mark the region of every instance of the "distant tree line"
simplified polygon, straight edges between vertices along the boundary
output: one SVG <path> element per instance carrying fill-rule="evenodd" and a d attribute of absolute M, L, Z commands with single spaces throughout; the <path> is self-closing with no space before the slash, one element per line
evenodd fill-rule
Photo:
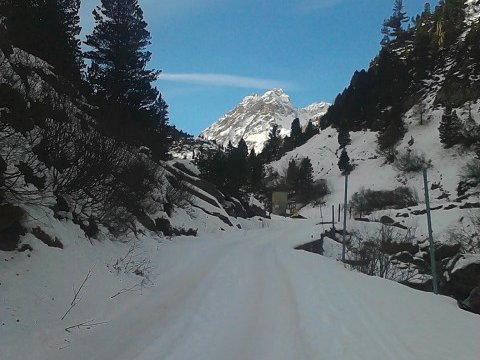
<path fill-rule="evenodd" d="M 294 149 L 303 145 L 314 136 L 319 133 L 319 129 L 310 120 L 304 129 L 302 129 L 299 118 L 296 118 L 292 121 L 290 135 L 283 138 L 280 135 L 280 131 L 277 124 L 273 124 L 268 136 L 267 140 L 262 151 L 259 155 L 264 163 L 269 163 L 279 159 L 288 152 L 292 151 Z"/>

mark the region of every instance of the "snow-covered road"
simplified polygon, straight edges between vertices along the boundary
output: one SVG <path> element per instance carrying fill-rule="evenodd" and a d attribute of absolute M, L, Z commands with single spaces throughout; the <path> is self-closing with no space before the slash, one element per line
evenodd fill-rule
<path fill-rule="evenodd" d="M 180 239 L 165 245 L 159 251 L 159 276 L 154 287 L 147 289 L 142 295 L 136 294 L 125 296 L 112 306 L 108 306 L 100 317 L 109 323 L 83 332 L 77 332 L 65 349 L 49 350 L 44 359 L 81 360 L 261 360 L 358 359 L 439 359 L 474 360 L 480 353 L 480 317 L 458 309 L 452 299 L 415 291 L 395 283 L 345 270 L 341 264 L 331 259 L 292 249 L 294 245 L 309 241 L 316 229 L 310 221 L 290 221 L 275 221 L 268 228 L 246 231 L 227 232 L 193 239 Z M 31 358 L 43 359 L 43 349 Z"/>

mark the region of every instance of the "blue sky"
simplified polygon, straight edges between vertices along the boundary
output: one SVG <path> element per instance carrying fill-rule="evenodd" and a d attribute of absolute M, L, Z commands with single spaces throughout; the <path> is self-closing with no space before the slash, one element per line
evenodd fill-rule
<path fill-rule="evenodd" d="M 170 122 L 179 128 L 196 135 L 232 108 L 246 95 L 263 92 L 274 87 L 281 87 L 289 94 L 294 105 L 300 107 L 319 101 L 333 101 L 336 95 L 347 86 L 354 71 L 366 67 L 378 51 L 381 38 L 380 30 L 383 20 L 391 15 L 393 0 L 140 0 L 152 37 L 152 67 L 163 71 L 157 85 L 170 107 Z M 98 0 L 82 0 L 82 23 L 85 32 L 90 33 L 93 23 L 91 11 Z M 410 17 L 422 11 L 424 4 L 423 0 L 404 0 L 405 9 Z M 438 1 L 429 1 L 434 6 Z"/>

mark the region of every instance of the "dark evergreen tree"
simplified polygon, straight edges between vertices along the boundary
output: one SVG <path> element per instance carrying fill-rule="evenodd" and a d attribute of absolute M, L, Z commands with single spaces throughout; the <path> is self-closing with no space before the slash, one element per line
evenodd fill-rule
<path fill-rule="evenodd" d="M 231 140 L 230 140 L 227 145 L 225 149 L 225 154 L 226 152 L 227 156 L 231 155 L 235 150 L 235 148 L 232 143 Z"/>
<path fill-rule="evenodd" d="M 403 29 L 403 25 L 408 22 L 409 19 L 404 10 L 403 4 L 403 0 L 395 0 L 394 3 L 392 16 L 384 21 L 382 32 L 384 35 L 384 40 L 388 40 L 388 42 L 394 41 L 400 38 L 404 31 Z"/>
<path fill-rule="evenodd" d="M 299 176 L 299 169 L 295 160 L 291 159 L 289 162 L 286 175 L 286 184 L 290 189 L 295 190 L 297 189 L 297 184 Z"/>
<path fill-rule="evenodd" d="M 310 119 L 305 129 L 304 135 L 303 138 L 303 143 L 307 142 L 310 139 L 314 136 L 318 134 L 319 132 L 318 128 L 315 126 L 313 124 L 311 120 Z"/>
<path fill-rule="evenodd" d="M 298 178 L 297 187 L 298 191 L 301 191 L 305 189 L 309 189 L 313 183 L 313 167 L 311 161 L 308 157 L 306 157 L 301 160 L 298 173 Z"/>
<path fill-rule="evenodd" d="M 248 147 L 244 139 L 242 138 L 239 142 L 238 147 L 237 145 L 237 150 L 240 158 L 246 160 L 249 154 L 248 151 Z"/>
<path fill-rule="evenodd" d="M 353 167 L 350 162 L 350 159 L 345 148 L 342 151 L 342 152 L 339 159 L 338 166 L 341 171 L 342 175 L 346 175 L 350 173 L 353 169 Z"/>
<path fill-rule="evenodd" d="M 461 135 L 462 127 L 459 119 L 456 112 L 452 112 L 452 108 L 449 106 L 447 106 L 441 120 L 439 127 L 440 140 L 444 147 L 448 148 L 456 144 L 460 143 L 462 139 Z"/>
<path fill-rule="evenodd" d="M 283 153 L 287 153 L 295 149 L 295 145 L 293 140 L 290 136 L 286 136 L 283 140 L 283 150 L 282 148 Z"/>
<path fill-rule="evenodd" d="M 227 158 L 222 151 L 217 151 L 213 153 L 204 153 L 199 156 L 197 163 L 198 167 L 203 178 L 208 181 L 216 185 L 223 190 L 228 181 L 229 176 L 228 171 L 228 163 Z"/>
<path fill-rule="evenodd" d="M 304 203 L 311 200 L 314 181 L 313 178 L 313 168 L 310 159 L 307 157 L 301 160 L 300 165 L 298 171 L 298 176 L 296 188 L 296 194 L 297 200 Z"/>
<path fill-rule="evenodd" d="M 257 192 L 262 188 L 262 184 L 264 176 L 264 170 L 263 165 L 260 158 L 256 154 L 253 147 L 248 158 L 248 173 L 249 179 L 248 181 L 251 192 Z"/>
<path fill-rule="evenodd" d="M 81 29 L 79 16 L 80 0 L 1 0 L 0 5 L 0 13 L 6 17 L 6 24 L 12 44 L 46 61 L 54 67 L 56 73 L 78 85 L 81 81 L 81 71 L 83 67 L 83 61 L 78 37 Z"/>
<path fill-rule="evenodd" d="M 168 106 L 161 95 L 160 93 L 151 112 L 147 131 L 145 131 L 145 145 L 149 147 L 151 151 L 153 160 L 164 160 L 168 159 L 168 154 L 171 143 L 173 140 L 173 135 L 175 132 L 186 134 L 169 126 L 168 120 L 169 122 Z"/>
<path fill-rule="evenodd" d="M 422 19 L 428 19 L 431 15 L 431 6 L 429 2 L 426 2 L 424 6 L 424 10 L 422 14 Z"/>
<path fill-rule="evenodd" d="M 150 60 L 152 54 L 145 49 L 150 45 L 150 34 L 143 16 L 143 12 L 139 5 L 137 0 L 102 0 L 100 5 L 93 11 L 96 24 L 92 34 L 87 36 L 85 44 L 92 48 L 84 54 L 92 62 L 89 71 L 89 79 L 96 96 L 109 104 L 113 104 L 130 112 L 147 111 L 151 110 L 154 106 L 158 96 L 158 90 L 150 85 L 158 77 L 159 71 L 147 69 L 147 64 Z"/>
<path fill-rule="evenodd" d="M 457 25 L 462 23 L 464 16 L 464 12 L 465 0 L 448 0 L 443 4 L 442 9 L 441 19 L 439 24 L 441 35 L 443 39 L 443 45 L 448 46 L 452 44 L 456 41 L 462 30 L 463 29 Z"/>
<path fill-rule="evenodd" d="M 301 126 L 299 118 L 295 118 L 292 122 L 291 126 L 291 130 L 290 137 L 292 141 L 294 148 L 300 146 L 302 142 L 303 138 L 302 140 L 303 135 Z"/>
<path fill-rule="evenodd" d="M 241 190 L 247 183 L 248 179 L 248 149 L 245 141 L 241 139 L 238 146 L 234 147 L 230 141 L 226 151 L 227 171 L 227 176 L 226 183 L 223 188 L 226 191 L 231 194 L 238 194 Z"/>
<path fill-rule="evenodd" d="M 378 149 L 379 153 L 383 155 L 389 163 L 394 162 L 396 153 L 395 146 L 405 135 L 405 126 L 403 122 L 401 111 L 399 105 L 396 105 L 382 112 L 380 122 L 380 130 L 377 136 Z"/>
<path fill-rule="evenodd" d="M 282 138 L 281 140 L 279 129 L 277 124 L 273 124 L 267 140 L 261 154 L 262 159 L 267 163 L 275 160 L 279 159 L 281 155 L 282 143 Z"/>
<path fill-rule="evenodd" d="M 159 71 L 147 69 L 147 65 L 151 57 L 151 53 L 146 49 L 150 43 L 150 34 L 143 16 L 143 12 L 137 0 L 102 0 L 100 4 L 93 12 L 96 23 L 92 34 L 87 36 L 86 44 L 91 48 L 84 55 L 92 61 L 88 71 L 88 79 L 93 89 L 94 96 L 102 112 L 100 116 L 103 129 L 107 133 L 135 145 L 152 145 L 159 150 L 157 158 L 163 158 L 169 143 L 164 141 L 169 138 L 167 121 L 166 104 L 156 88 L 152 86 L 152 82 L 157 78 Z M 156 140 L 160 144 L 153 144 Z"/>
<path fill-rule="evenodd" d="M 348 126 L 347 122 L 343 121 L 342 121 L 340 126 L 338 130 L 338 142 L 340 146 L 341 149 L 345 148 L 345 146 L 349 145 L 351 142 Z"/>

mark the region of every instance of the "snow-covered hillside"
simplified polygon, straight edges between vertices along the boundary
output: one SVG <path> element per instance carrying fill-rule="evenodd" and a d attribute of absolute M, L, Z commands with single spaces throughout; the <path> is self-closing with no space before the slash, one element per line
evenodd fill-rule
<path fill-rule="evenodd" d="M 468 202 L 472 203 L 479 200 L 474 190 L 468 199 L 459 199 L 457 188 L 462 178 L 464 166 L 476 155 L 473 151 L 457 146 L 446 150 L 440 142 L 438 128 L 444 108 L 432 108 L 426 115 L 429 122 L 421 126 L 412 109 L 405 115 L 405 122 L 408 127 L 406 135 L 396 148 L 400 155 L 408 151 L 419 154 L 424 154 L 426 159 L 431 161 L 432 167 L 428 170 L 431 187 L 430 194 L 432 206 L 445 208 L 456 206 L 452 209 L 434 211 L 433 215 L 436 241 L 447 236 L 446 231 L 461 226 L 461 219 L 467 221 L 472 209 L 459 209 Z M 395 163 L 389 164 L 376 152 L 376 143 L 377 133 L 369 131 L 350 132 L 352 143 L 345 148 L 355 168 L 349 177 L 349 197 L 363 188 L 375 190 L 391 190 L 401 186 L 408 186 L 417 193 L 420 202 L 419 209 L 424 208 L 423 176 L 421 172 L 405 173 L 398 169 Z M 338 133 L 336 129 L 327 128 L 300 147 L 288 153 L 284 157 L 270 165 L 273 171 L 284 174 L 291 159 L 311 158 L 315 179 L 326 179 L 331 193 L 325 200 L 327 210 L 332 205 L 343 204 L 344 192 L 344 179 L 338 167 L 338 161 L 341 153 L 337 139 Z M 424 217 L 410 217 L 401 219 L 402 224 L 415 227 L 419 238 L 426 238 L 427 231 Z M 480 125 L 480 101 L 472 105 L 472 114 L 476 122 Z M 308 207 L 303 210 L 303 214 L 310 217 L 318 217 L 318 208 Z M 460 118 L 465 119 L 467 114 L 463 108 L 455 109 Z M 384 211 L 393 217 L 402 210 Z M 426 99 L 427 106 L 431 106 L 432 97 Z M 380 217 L 380 214 L 374 214 L 373 218 Z"/>
<path fill-rule="evenodd" d="M 237 146 L 239 141 L 243 138 L 246 142 L 249 149 L 254 148 L 257 153 L 261 151 L 267 138 L 273 124 L 278 124 L 282 136 L 289 136 L 292 121 L 298 117 L 302 126 L 306 125 L 309 120 L 318 121 L 328 110 L 329 104 L 324 102 L 316 103 L 301 109 L 297 109 L 291 104 L 289 96 L 282 89 L 274 89 L 262 95 L 253 95 L 245 97 L 237 106 L 200 134 L 203 139 L 214 140 L 221 146 L 226 146 L 231 141 L 234 146 Z"/>
<path fill-rule="evenodd" d="M 458 309 L 453 299 L 413 290 L 393 282 L 348 271 L 337 261 L 291 248 L 318 235 L 322 228 L 310 220 L 288 220 L 275 218 L 270 221 L 252 222 L 248 230 L 233 229 L 193 238 L 156 241 L 143 236 L 132 256 L 123 261 L 131 245 L 106 241 L 93 245 L 81 238 L 81 232 L 57 223 L 57 230 L 69 235 L 65 249 L 55 251 L 42 246 L 32 258 L 23 253 L 2 257 L 0 264 L 0 286 L 2 297 L 0 356 L 1 360 L 149 360 L 158 359 L 181 360 L 248 360 L 379 359 L 404 360 L 433 358 L 439 360 L 475 360 L 480 350 L 478 316 Z M 145 260 L 150 270 L 150 283 L 136 286 L 141 278 L 123 271 L 126 266 L 137 266 Z M 79 289 L 90 269 L 92 273 L 81 290 L 78 301 L 65 318 L 61 319 L 69 308 L 75 291 Z"/>

